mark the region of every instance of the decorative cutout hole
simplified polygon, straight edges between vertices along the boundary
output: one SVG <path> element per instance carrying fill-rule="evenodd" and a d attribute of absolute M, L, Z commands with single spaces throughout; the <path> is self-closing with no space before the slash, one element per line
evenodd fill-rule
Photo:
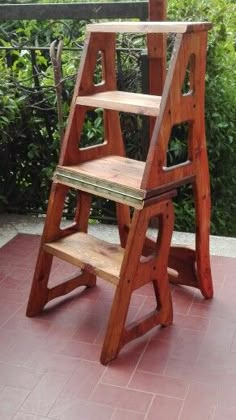
<path fill-rule="evenodd" d="M 189 58 L 189 61 L 187 66 L 185 75 L 181 91 L 183 96 L 192 95 L 194 94 L 194 81 L 195 61 L 195 54 L 191 54 Z"/>
<path fill-rule="evenodd" d="M 60 225 L 60 229 L 62 229 L 62 230 L 72 224 L 71 220 L 74 218 L 75 214 L 76 205 L 77 205 L 78 194 L 75 190 L 71 188 L 72 189 L 68 189 L 68 191 L 66 195 L 64 200 L 64 204 L 61 222 Z"/>
<path fill-rule="evenodd" d="M 184 122 L 173 126 L 172 129 L 169 141 L 167 155 L 167 168 L 168 168 L 187 162 L 189 158 L 188 149 L 188 143 L 190 128 L 190 122 Z"/>
<path fill-rule="evenodd" d="M 96 108 L 96 109 L 88 111 L 85 116 L 83 127 L 83 129 L 79 146 L 79 150 L 89 147 L 105 143 L 104 138 L 103 110 L 100 108 Z"/>
<path fill-rule="evenodd" d="M 156 257 L 158 250 L 159 232 L 161 228 L 161 216 L 156 216 L 152 217 L 149 221 L 149 226 L 146 233 L 146 240 L 143 248 L 142 253 L 140 260 L 140 262 L 144 263 L 147 262 Z"/>
<path fill-rule="evenodd" d="M 93 78 L 93 84 L 96 86 L 104 83 L 103 68 L 103 55 L 104 57 L 103 51 L 99 50 L 97 54 L 96 64 L 95 66 Z"/>

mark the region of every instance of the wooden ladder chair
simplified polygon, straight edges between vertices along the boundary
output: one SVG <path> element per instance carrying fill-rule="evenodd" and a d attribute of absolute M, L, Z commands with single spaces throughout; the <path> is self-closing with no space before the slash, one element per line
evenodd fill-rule
<path fill-rule="evenodd" d="M 209 180 L 204 124 L 204 84 L 207 32 L 210 27 L 209 23 L 133 22 L 111 22 L 87 25 L 88 31 L 59 162 L 54 175 L 46 220 L 27 310 L 27 316 L 35 316 L 52 299 L 66 294 L 81 285 L 95 286 L 97 275 L 114 284 L 116 288 L 100 360 L 104 365 L 115 358 L 122 347 L 131 340 L 143 334 L 156 325 L 169 325 L 173 319 L 171 293 L 168 279 L 175 283 L 198 287 L 206 298 L 211 298 L 213 293 L 209 257 L 209 235 L 210 203 Z M 150 34 L 175 33 L 175 42 L 162 96 L 150 95 L 117 91 L 115 63 L 116 33 L 135 32 Z M 176 194 L 176 188 L 187 183 L 193 183 L 196 212 L 196 251 L 182 247 L 170 247 L 174 218 L 172 199 Z M 156 119 L 146 162 L 141 162 L 126 158 L 120 124 L 119 111 L 130 112 L 149 116 Z M 116 201 L 117 219 L 121 245 L 114 245 L 87 234 L 92 194 Z M 156 309 L 141 320 L 127 326 L 125 322 L 132 293 L 148 282 L 152 282 L 156 299 Z M 182 164 L 167 169 L 166 162 L 167 150 L 172 126 L 187 121 L 190 127 L 188 135 L 188 160 Z M 81 134 L 86 113 L 96 108 L 104 108 L 105 139 L 102 144 L 86 147 L 80 145 Z M 81 274 L 52 288 L 47 288 L 53 255 L 80 267 Z M 65 198 L 70 188 L 76 189 L 78 199 L 74 222 L 71 226 L 64 229 L 60 228 Z M 158 216 L 159 230 L 157 240 L 152 240 L 146 234 L 150 220 Z M 93 80 L 98 54 L 102 56 L 102 81 L 96 85 Z M 182 87 L 188 67 L 190 85 L 187 94 L 182 93 Z M 130 218 L 130 206 L 135 210 Z M 168 265 L 171 269 L 168 275 Z"/>

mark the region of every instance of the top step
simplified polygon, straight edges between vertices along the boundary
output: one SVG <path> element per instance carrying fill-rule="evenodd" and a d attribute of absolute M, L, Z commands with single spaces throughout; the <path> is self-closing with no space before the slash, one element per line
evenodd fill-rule
<path fill-rule="evenodd" d="M 212 24 L 208 22 L 157 22 L 123 21 L 121 22 L 109 22 L 90 24 L 87 25 L 87 31 L 92 32 L 129 33 L 180 33 L 191 32 L 206 31 L 212 28 Z"/>

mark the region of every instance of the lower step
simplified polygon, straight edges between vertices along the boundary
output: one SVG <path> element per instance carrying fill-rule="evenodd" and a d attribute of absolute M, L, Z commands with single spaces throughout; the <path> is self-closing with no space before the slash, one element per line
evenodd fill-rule
<path fill-rule="evenodd" d="M 43 248 L 46 252 L 77 266 L 84 270 L 91 272 L 116 285 L 118 285 L 121 266 L 124 254 L 124 249 L 117 245 L 109 243 L 94 237 L 88 234 L 80 232 L 68 236 L 51 243 L 46 243 Z"/>

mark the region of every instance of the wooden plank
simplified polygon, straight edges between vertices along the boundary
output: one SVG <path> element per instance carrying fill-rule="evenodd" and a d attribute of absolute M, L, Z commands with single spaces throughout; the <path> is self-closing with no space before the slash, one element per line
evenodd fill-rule
<path fill-rule="evenodd" d="M 81 268 L 81 269 L 102 277 L 104 279 L 116 285 L 118 284 L 121 265 L 123 260 L 124 253 L 124 249 L 119 246 L 104 241 L 82 232 L 79 232 L 53 242 L 44 244 L 44 251 L 52 255 L 62 259 Z"/>
<path fill-rule="evenodd" d="M 70 188 L 74 188 L 106 199 L 114 201 L 118 203 L 133 207 L 137 209 L 141 209 L 144 207 L 144 203 L 143 199 L 132 196 L 124 193 L 120 191 L 114 191 L 114 189 L 109 188 L 105 188 L 101 186 L 97 186 L 97 185 L 90 182 L 85 182 L 70 176 L 67 176 L 56 173 L 53 180 L 55 183 L 59 183 L 66 186 Z"/>
<path fill-rule="evenodd" d="M 211 29 L 212 25 L 208 22 L 136 22 L 132 21 L 128 22 L 108 22 L 92 24 L 87 25 L 87 30 L 90 32 L 107 32 L 112 33 L 116 32 L 123 33 L 178 33 L 192 32 L 205 31 Z"/>
<path fill-rule="evenodd" d="M 121 91 L 108 91 L 85 96 L 78 96 L 76 103 L 80 105 L 83 105 L 95 107 L 100 107 L 106 109 L 128 112 L 157 117 L 159 114 L 160 105 L 161 101 L 161 96 L 149 95 L 137 93 L 133 93 Z"/>
<path fill-rule="evenodd" d="M 108 19 L 122 18 L 120 19 L 134 18 L 145 19 L 147 16 L 147 1 L 139 1 L 141 2 L 101 3 L 97 3 L 95 2 L 87 4 L 79 3 L 80 4 L 73 3 L 65 4 L 61 3 L 25 4 L 4 4 L 0 5 L 0 20 L 28 20 L 35 19 L 40 20 L 75 19 L 83 20 L 94 19 Z"/>
<path fill-rule="evenodd" d="M 167 62 L 167 34 L 163 34 L 149 33 L 147 36 L 148 73 L 149 76 L 148 79 L 149 88 L 148 93 L 154 95 L 162 95 L 163 90 L 166 76 Z M 149 0 L 149 21 L 156 21 L 162 22 L 167 20 L 167 0 Z M 155 118 L 149 118 L 149 133 L 148 137 L 150 145 L 150 142 L 155 123 Z"/>
<path fill-rule="evenodd" d="M 119 202 L 138 208 L 143 208 L 143 201 L 147 192 L 141 189 L 140 186 L 145 165 L 144 162 L 137 161 L 123 157 L 117 156 L 106 156 L 108 157 L 93 160 L 76 165 L 66 166 L 57 166 L 54 176 L 54 181 L 63 183 L 65 185 L 76 188 L 110 199 L 114 199 Z"/>
<path fill-rule="evenodd" d="M 58 166 L 58 168 L 65 170 L 73 171 L 73 173 L 81 174 L 82 175 L 92 177 L 96 180 L 103 182 L 109 181 L 113 184 L 121 186 L 125 186 L 128 190 L 132 189 L 131 190 L 139 192 L 142 177 L 145 165 L 145 162 L 139 161 L 132 159 L 124 157 L 112 155 L 108 156 L 83 163 L 78 165 L 64 166 Z"/>

